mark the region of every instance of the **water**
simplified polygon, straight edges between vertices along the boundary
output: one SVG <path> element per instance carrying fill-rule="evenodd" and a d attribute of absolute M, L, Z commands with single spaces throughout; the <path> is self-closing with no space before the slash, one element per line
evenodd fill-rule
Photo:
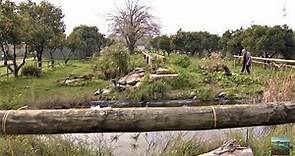
<path fill-rule="evenodd" d="M 117 156 L 125 156 L 127 155 L 132 156 L 136 155 L 137 156 L 148 155 L 154 152 L 156 152 L 164 148 L 171 138 L 172 139 L 180 135 L 185 139 L 196 139 L 197 141 L 201 140 L 203 142 L 208 142 L 212 141 L 213 142 L 217 140 L 220 141 L 220 140 L 225 141 L 231 139 L 229 134 L 241 134 L 246 137 L 247 135 L 247 131 L 252 132 L 254 136 L 259 137 L 264 137 L 269 131 L 271 127 L 261 126 L 262 127 L 241 128 L 227 129 L 215 130 L 193 131 L 154 132 L 142 133 L 111 133 L 89 134 L 75 134 L 67 135 L 67 137 L 81 139 L 91 146 L 98 146 L 101 142 L 109 147 L 113 147 L 114 154 Z"/>
<path fill-rule="evenodd" d="M 212 130 L 194 131 L 172 131 L 158 132 L 136 133 L 112 133 L 90 134 L 71 134 L 69 137 L 79 138 L 85 141 L 90 145 L 98 146 L 97 143 L 103 143 L 108 146 L 113 148 L 114 154 L 117 156 L 125 156 L 127 155 L 132 156 L 137 155 L 135 156 L 149 155 L 154 152 L 156 152 L 164 148 L 169 141 L 170 140 L 180 135 L 185 139 L 196 139 L 196 141 L 208 142 L 221 141 L 226 141 L 230 139 L 230 134 L 242 134 L 246 139 L 247 133 L 251 132 L 253 136 L 258 137 L 262 137 L 266 135 L 270 131 L 270 127 L 264 126 L 258 127 L 239 128 L 227 129 Z M 90 109 L 102 109 L 98 106 L 97 107 L 93 107 Z M 101 108 L 104 109 L 110 109 L 108 108 Z"/>

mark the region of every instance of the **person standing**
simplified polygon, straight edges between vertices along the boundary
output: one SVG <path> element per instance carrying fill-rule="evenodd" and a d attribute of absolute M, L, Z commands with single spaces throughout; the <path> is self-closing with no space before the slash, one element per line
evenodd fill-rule
<path fill-rule="evenodd" d="M 242 67 L 241 74 L 243 74 L 246 68 L 247 73 L 250 74 L 251 74 L 250 67 L 251 69 L 252 60 L 250 52 L 246 51 L 246 49 L 243 49 L 242 52 L 242 65 L 243 65 Z"/>

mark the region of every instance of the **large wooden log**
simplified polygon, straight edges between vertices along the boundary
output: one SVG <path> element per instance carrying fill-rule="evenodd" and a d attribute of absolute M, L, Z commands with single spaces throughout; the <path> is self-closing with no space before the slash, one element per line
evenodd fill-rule
<path fill-rule="evenodd" d="M 273 125 L 291 123 L 295 122 L 295 104 L 289 103 L 281 103 L 277 104 L 242 105 L 228 106 L 189 107 L 167 108 L 128 108 L 118 109 L 120 108 L 102 110 L 88 109 L 50 110 L 21 110 L 9 111 L 7 118 L 7 111 L 0 111 L 1 123 L 1 134 L 46 134 L 69 133 L 111 132 L 136 132 L 155 131 L 190 130 L 199 130 L 227 128 L 250 126 Z"/>

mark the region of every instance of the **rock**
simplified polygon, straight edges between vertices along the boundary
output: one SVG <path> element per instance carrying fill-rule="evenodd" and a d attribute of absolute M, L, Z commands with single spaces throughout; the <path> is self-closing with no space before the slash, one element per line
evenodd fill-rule
<path fill-rule="evenodd" d="M 220 92 L 217 96 L 217 97 L 222 98 L 223 98 L 227 95 L 226 94 L 225 92 Z"/>
<path fill-rule="evenodd" d="M 198 94 L 194 91 L 193 91 L 188 95 L 193 98 Z"/>
<path fill-rule="evenodd" d="M 163 68 L 159 68 L 154 72 L 157 74 L 173 74 L 175 73 L 171 71 L 171 70 Z"/>
<path fill-rule="evenodd" d="M 128 85 L 129 85 L 133 86 L 137 84 L 140 80 L 139 81 L 139 77 L 135 76 L 131 76 L 133 77 L 128 77 L 127 82 L 126 80 L 127 84 Z"/>
<path fill-rule="evenodd" d="M 110 94 L 112 90 L 110 89 L 98 89 L 94 94 L 95 96 L 100 95 L 109 95 Z"/>
<path fill-rule="evenodd" d="M 134 71 L 137 73 L 142 73 L 146 71 L 142 68 L 136 68 Z"/>
<path fill-rule="evenodd" d="M 102 92 L 102 90 L 101 89 L 97 89 L 99 90 L 95 91 L 94 95 L 96 96 L 101 94 Z"/>
<path fill-rule="evenodd" d="M 243 147 L 241 147 L 234 139 L 233 141 L 229 141 L 227 142 L 223 145 L 215 150 L 208 153 L 202 154 L 199 156 L 254 156 L 253 152 L 251 148 Z"/>
<path fill-rule="evenodd" d="M 84 81 L 83 79 L 67 79 L 62 83 L 65 85 L 78 85 Z"/>

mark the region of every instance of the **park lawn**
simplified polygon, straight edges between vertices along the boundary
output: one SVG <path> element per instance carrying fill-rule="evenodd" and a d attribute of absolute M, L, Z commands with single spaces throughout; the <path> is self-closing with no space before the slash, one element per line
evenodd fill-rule
<path fill-rule="evenodd" d="M 92 72 L 92 63 L 83 61 L 73 61 L 68 65 L 60 65 L 53 69 L 45 69 L 41 77 L 39 78 L 29 78 L 23 77 L 15 78 L 11 78 L 8 80 L 5 78 L 0 81 L 0 109 L 15 109 L 24 105 L 32 103 L 39 101 L 51 99 L 59 97 L 65 99 L 71 99 L 71 98 L 87 96 L 91 95 L 100 87 L 107 85 L 107 82 L 103 81 L 94 82 L 90 82 L 82 86 L 68 87 L 70 86 L 62 86 L 57 83 L 58 80 L 64 79 L 70 75 L 79 75 L 88 74 Z"/>

